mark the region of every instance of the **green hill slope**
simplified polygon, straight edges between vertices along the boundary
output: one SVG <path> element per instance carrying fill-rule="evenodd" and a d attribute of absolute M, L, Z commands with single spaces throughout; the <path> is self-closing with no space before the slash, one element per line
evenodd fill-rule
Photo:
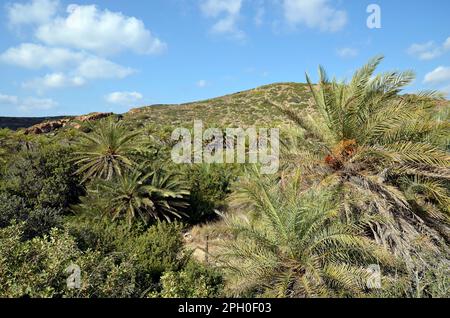
<path fill-rule="evenodd" d="M 180 104 L 163 104 L 147 106 L 132 109 L 121 116 L 131 129 L 140 128 L 149 125 L 153 125 L 157 127 L 168 126 L 184 127 L 188 128 L 192 126 L 194 120 L 202 120 L 205 126 L 222 127 L 246 127 L 250 126 L 269 127 L 278 126 L 288 122 L 285 116 L 268 101 L 293 104 L 302 107 L 307 107 L 311 102 L 312 97 L 307 84 L 301 83 L 276 83 L 249 90 L 202 101 Z M 16 118 L 0 117 L 0 128 L 9 128 L 15 130 L 21 128 L 26 128 L 43 122 L 59 120 L 64 117 L 32 118 Z M 448 117 L 448 102 L 440 102 L 437 109 L 439 113 L 445 112 L 444 117 Z M 69 121 L 75 121 L 80 117 L 72 117 Z"/>
<path fill-rule="evenodd" d="M 203 101 L 191 103 L 175 105 L 156 105 L 140 108 L 133 109 L 124 115 L 123 119 L 128 122 L 141 125 L 152 123 L 156 125 L 164 125 L 191 126 L 194 120 L 202 120 L 205 125 L 212 125 L 220 127 L 244 127 L 252 125 L 263 126 L 269 122 L 273 124 L 285 122 L 286 120 L 273 105 L 267 103 L 267 99 L 274 101 L 295 103 L 301 105 L 307 105 L 311 96 L 308 88 L 306 84 L 294 83 L 280 83 L 260 87 L 250 90 Z"/>

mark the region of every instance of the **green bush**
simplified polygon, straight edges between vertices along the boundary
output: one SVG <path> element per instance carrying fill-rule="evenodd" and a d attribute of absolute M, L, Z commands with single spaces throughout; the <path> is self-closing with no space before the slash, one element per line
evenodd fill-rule
<path fill-rule="evenodd" d="M 36 208 L 31 210 L 25 219 L 24 239 L 30 239 L 36 237 L 45 235 L 50 233 L 53 228 L 60 228 L 62 225 L 62 211 L 57 209 L 51 208 Z"/>
<path fill-rule="evenodd" d="M 177 223 L 158 222 L 148 228 L 138 225 L 130 226 L 125 222 L 113 222 L 107 218 L 89 217 L 91 215 L 82 215 L 71 218 L 66 224 L 69 233 L 73 235 L 78 246 L 82 251 L 95 250 L 100 256 L 116 255 L 123 259 L 132 259 L 134 268 L 136 272 L 136 293 L 157 289 L 162 274 L 167 271 L 177 271 L 185 264 L 189 256 L 183 250 L 182 230 L 184 225 Z"/>
<path fill-rule="evenodd" d="M 68 233 L 54 228 L 48 236 L 25 241 L 21 240 L 24 229 L 23 224 L 16 224 L 0 230 L 0 297 L 126 297 L 139 296 L 135 286 L 135 278 L 136 274 L 134 260 L 126 255 L 115 254 L 103 255 L 99 252 L 90 250 L 82 253 L 77 247 L 75 241 Z M 67 268 L 74 263 L 81 269 L 81 285 L 79 289 L 68 289 L 66 281 L 68 277 Z"/>
<path fill-rule="evenodd" d="M 217 215 L 214 210 L 219 210 L 225 208 L 225 199 L 230 193 L 230 184 L 234 181 L 236 172 L 234 170 L 232 166 L 220 166 L 203 164 L 205 165 L 195 165 L 188 168 L 185 174 L 190 186 L 190 203 L 191 211 L 189 214 L 189 222 L 194 224 L 214 219 Z"/>
<path fill-rule="evenodd" d="M 29 212 L 25 201 L 22 197 L 14 195 L 4 192 L 0 192 L 0 228 L 3 228 L 9 226 L 13 220 L 23 220 L 28 213 Z"/>
<path fill-rule="evenodd" d="M 28 208 L 24 199 L 18 196 L 5 193 L 0 193 L 0 229 L 8 226 L 15 222 L 23 222 L 23 235 L 22 239 L 30 239 L 37 236 L 42 236 L 49 233 L 52 228 L 61 227 L 62 223 L 62 210 L 51 208 L 42 208 L 38 207 L 34 208 Z"/>
<path fill-rule="evenodd" d="M 74 241 L 66 234 L 57 230 L 53 230 L 50 235 L 43 238 L 38 238 L 22 242 L 21 238 L 24 230 L 22 225 L 16 224 L 0 230 L 0 297 L 59 297 L 64 293 L 66 281 L 65 269 L 78 258 L 79 252 L 76 247 Z"/>
<path fill-rule="evenodd" d="M 188 255 L 183 253 L 183 244 L 182 233 L 183 225 L 177 222 L 171 223 L 163 222 L 159 222 L 149 228 L 143 233 L 130 238 L 120 244 L 119 249 L 126 251 L 136 257 L 140 282 L 145 285 L 149 285 L 153 283 L 158 283 L 161 276 L 165 271 L 176 271 L 186 262 Z"/>
<path fill-rule="evenodd" d="M 116 252 L 119 245 L 123 244 L 123 241 L 128 241 L 130 236 L 134 236 L 133 231 L 125 222 L 114 222 L 107 218 L 96 213 L 99 211 L 93 211 L 90 213 L 84 213 L 80 215 L 72 216 L 66 218 L 65 226 L 68 231 L 74 238 L 79 249 L 83 251 L 92 250 L 98 251 L 105 255 Z"/>
<path fill-rule="evenodd" d="M 69 161 L 72 152 L 70 148 L 56 145 L 50 146 L 42 146 L 36 150 L 28 151 L 23 151 L 14 157 L 9 166 L 3 180 L 2 185 L 3 190 L 17 196 L 22 197 L 25 201 L 27 206 L 31 208 L 44 208 L 67 209 L 70 204 L 75 203 L 78 197 L 82 192 L 78 178 L 73 175 L 74 171 L 74 167 Z"/>
<path fill-rule="evenodd" d="M 136 288 L 136 272 L 134 260 L 120 255 L 112 254 L 104 256 L 101 252 L 89 250 L 81 255 L 74 263 L 79 266 L 81 270 L 81 289 L 65 290 L 65 296 L 70 297 L 95 298 L 120 298 L 135 297 L 139 296 L 139 292 Z"/>
<path fill-rule="evenodd" d="M 216 270 L 210 269 L 199 263 L 192 261 L 187 264 L 187 266 L 179 271 L 170 271 L 165 273 L 161 278 L 161 285 L 162 289 L 160 293 L 150 295 L 151 297 L 174 298 L 212 298 L 221 297 L 223 288 L 223 280 L 221 275 Z"/>

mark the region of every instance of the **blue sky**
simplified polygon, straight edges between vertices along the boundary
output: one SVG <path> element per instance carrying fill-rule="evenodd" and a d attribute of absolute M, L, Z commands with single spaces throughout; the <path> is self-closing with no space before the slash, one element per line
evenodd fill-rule
<path fill-rule="evenodd" d="M 315 78 L 317 65 L 324 65 L 329 74 L 341 78 L 349 78 L 354 70 L 376 54 L 384 54 L 386 58 L 380 69 L 414 69 L 418 78 L 409 90 L 438 89 L 450 93 L 450 24 L 448 19 L 450 0 L 423 1 L 307 0 L 115 0 L 70 0 L 1 0 L 0 5 L 0 116 L 17 116 L 72 115 L 98 111 L 124 112 L 135 106 L 162 103 L 179 103 L 219 96 L 275 82 L 304 82 L 306 71 Z M 367 6 L 375 3 L 381 10 L 381 29 L 372 29 L 367 27 Z"/>

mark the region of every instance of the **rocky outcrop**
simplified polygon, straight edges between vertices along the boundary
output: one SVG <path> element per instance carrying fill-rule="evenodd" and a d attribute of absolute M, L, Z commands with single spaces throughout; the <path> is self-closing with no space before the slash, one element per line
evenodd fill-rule
<path fill-rule="evenodd" d="M 70 119 L 61 119 L 63 120 L 45 122 L 33 126 L 25 130 L 25 134 L 36 134 L 34 135 L 49 133 L 55 130 L 63 127 L 66 126 Z"/>
<path fill-rule="evenodd" d="M 56 130 L 67 126 L 68 125 L 76 129 L 82 128 L 79 122 L 90 122 L 99 120 L 113 115 L 113 113 L 104 113 L 96 112 L 86 115 L 58 120 L 54 121 L 49 121 L 37 124 L 25 130 L 25 134 L 34 134 L 36 135 L 49 133 Z"/>
<path fill-rule="evenodd" d="M 133 108 L 129 110 L 128 114 L 136 114 L 142 112 L 142 109 L 140 108 Z"/>
<path fill-rule="evenodd" d="M 104 113 L 97 112 L 77 117 L 74 118 L 75 121 L 87 122 L 92 121 L 96 121 L 113 115 L 113 113 Z"/>

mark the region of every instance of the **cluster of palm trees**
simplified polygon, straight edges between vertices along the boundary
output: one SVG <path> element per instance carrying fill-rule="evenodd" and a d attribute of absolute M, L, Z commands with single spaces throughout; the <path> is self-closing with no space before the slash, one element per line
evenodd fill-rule
<path fill-rule="evenodd" d="M 412 96 L 398 94 L 415 78 L 412 72 L 389 72 L 378 75 L 373 74 L 383 57 L 376 57 L 357 72 L 349 83 L 328 79 L 324 69 L 320 68 L 318 85 L 314 85 L 307 79 L 313 98 L 308 109 L 268 100 L 296 124 L 294 133 L 284 142 L 283 170 L 275 180 L 263 181 L 259 175 L 241 183 L 241 191 L 248 200 L 246 217 L 227 217 L 230 237 L 224 241 L 218 261 L 227 270 L 230 293 L 243 296 L 252 293 L 283 297 L 334 296 L 357 296 L 367 291 L 363 283 L 366 279 L 364 268 L 371 264 L 380 265 L 387 277 L 392 272 L 413 272 L 419 275 L 427 265 L 421 253 L 433 253 L 432 263 L 442 258 L 448 265 L 449 217 L 450 200 L 449 196 L 450 156 L 448 150 L 449 120 L 436 119 L 437 103 L 443 97 L 435 92 L 425 92 Z"/>
<path fill-rule="evenodd" d="M 176 173 L 168 171 L 159 166 L 149 164 L 149 160 L 144 155 L 152 151 L 145 147 L 148 141 L 142 138 L 143 134 L 139 131 L 129 131 L 122 122 L 112 119 L 101 121 L 90 133 L 82 133 L 78 147 L 79 151 L 75 153 L 74 163 L 79 167 L 76 173 L 83 176 L 82 183 L 88 183 L 87 191 L 89 196 L 82 198 L 78 209 L 91 210 L 96 210 L 108 215 L 114 220 L 119 219 L 126 219 L 130 224 L 137 219 L 141 220 L 147 224 L 152 220 L 181 218 L 187 205 L 187 197 L 189 192 Z"/>

